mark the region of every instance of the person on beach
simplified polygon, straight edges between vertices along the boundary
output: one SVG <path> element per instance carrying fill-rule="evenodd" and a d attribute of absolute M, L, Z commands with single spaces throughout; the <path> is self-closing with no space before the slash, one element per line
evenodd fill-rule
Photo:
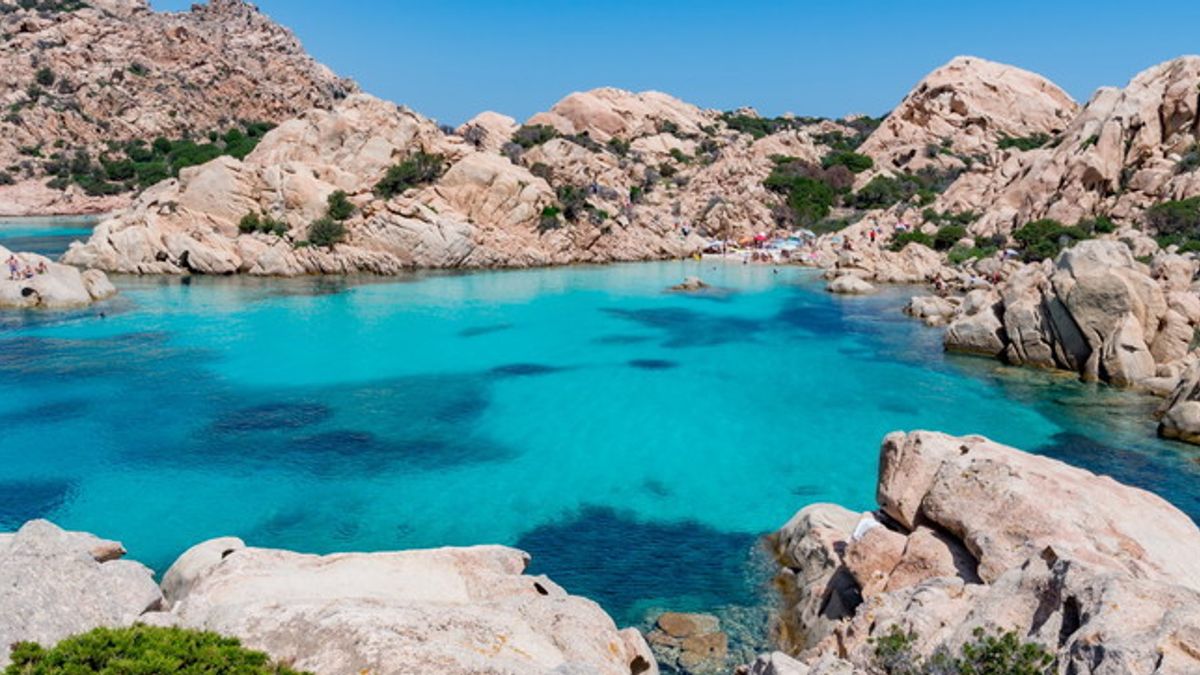
<path fill-rule="evenodd" d="M 10 280 L 20 280 L 19 271 L 20 262 L 15 255 L 11 255 L 6 261 L 9 271 Z"/>
<path fill-rule="evenodd" d="M 45 261 L 40 261 L 37 266 L 36 273 L 40 275 L 47 274 L 48 272 L 48 267 Z"/>

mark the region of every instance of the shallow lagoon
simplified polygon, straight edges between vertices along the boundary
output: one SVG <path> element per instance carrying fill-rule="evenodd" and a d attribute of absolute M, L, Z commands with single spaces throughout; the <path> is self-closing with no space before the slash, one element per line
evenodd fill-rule
<path fill-rule="evenodd" d="M 943 356 L 938 333 L 900 315 L 902 289 L 863 299 L 832 297 L 808 270 L 674 262 L 607 267 L 421 276 L 393 281 L 180 279 L 117 279 L 123 295 L 105 306 L 74 314 L 22 314 L 0 317 L 0 527 L 9 528 L 37 516 L 124 541 L 132 556 L 162 571 L 185 547 L 208 537 L 234 534 L 253 544 L 319 552 L 490 543 L 514 544 L 534 553 L 533 569 L 601 602 L 622 623 L 637 623 L 648 607 L 703 610 L 756 603 L 763 580 L 753 564 L 756 539 L 808 502 L 829 501 L 870 509 L 879 441 L 890 430 L 922 428 L 974 433 L 1080 464 L 1161 493 L 1195 518 L 1200 516 L 1200 452 L 1153 439 L 1152 400 L 1075 383 L 1073 378 L 1001 368 L 986 360 Z M 727 291 L 694 297 L 665 293 L 663 288 L 696 273 Z"/>

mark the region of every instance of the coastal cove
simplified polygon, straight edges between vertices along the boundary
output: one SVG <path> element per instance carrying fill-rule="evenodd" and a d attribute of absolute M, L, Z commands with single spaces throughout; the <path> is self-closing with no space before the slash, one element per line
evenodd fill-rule
<path fill-rule="evenodd" d="M 449 275 L 425 274 L 399 280 L 163 278 L 116 277 L 122 295 L 99 306 L 73 313 L 30 312 L 7 315 L 0 324 L 0 423 L 3 427 L 0 525 L 9 530 L 34 517 L 47 517 L 67 528 L 107 533 L 160 573 L 187 545 L 209 537 L 235 534 L 256 545 L 319 552 L 503 543 L 532 552 L 533 570 L 601 603 L 621 625 L 640 624 L 650 608 L 710 611 L 762 604 L 766 575 L 757 569 L 758 539 L 808 502 L 834 502 L 869 510 L 878 439 L 894 429 L 933 428 L 957 434 L 977 433 L 1073 463 L 1159 493 L 1194 518 L 1200 517 L 1196 450 L 1155 439 L 1147 412 L 1156 401 L 1046 373 L 1000 367 L 987 360 L 943 355 L 939 334 L 899 313 L 912 289 L 897 287 L 864 299 L 828 296 L 814 272 L 797 268 L 675 262 Z M 696 273 L 721 290 L 703 295 L 666 294 L 665 288 Z"/>

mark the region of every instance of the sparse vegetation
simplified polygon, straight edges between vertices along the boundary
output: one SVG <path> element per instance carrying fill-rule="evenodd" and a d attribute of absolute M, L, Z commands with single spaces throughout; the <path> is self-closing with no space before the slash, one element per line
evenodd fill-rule
<path fill-rule="evenodd" d="M 288 233 L 289 229 L 286 223 L 282 221 L 274 219 L 266 215 L 251 211 L 246 214 L 239 222 L 239 232 L 246 234 L 258 233 L 271 234 L 279 237 L 283 237 Z"/>
<path fill-rule="evenodd" d="M 1177 200 L 1160 203 L 1147 210 L 1146 215 L 1147 224 L 1156 232 L 1158 243 L 1162 246 L 1178 245 L 1182 251 L 1200 251 L 1200 196 L 1181 200 Z"/>
<path fill-rule="evenodd" d="M 99 628 L 85 634 L 65 639 L 49 650 L 30 641 L 12 645 L 11 663 L 5 671 L 7 675 L 49 675 L 55 673 L 98 673 L 121 674 L 150 673 L 206 673 L 214 675 L 298 675 L 297 671 L 271 661 L 266 654 L 244 648 L 237 639 L 192 630 L 137 625 L 121 629 Z"/>
<path fill-rule="evenodd" d="M 331 248 L 335 245 L 344 241 L 346 236 L 346 231 L 343 223 L 332 218 L 327 215 L 312 222 L 308 229 L 307 240 L 310 245 Z"/>
<path fill-rule="evenodd" d="M 445 169 L 445 162 L 442 155 L 417 151 L 402 162 L 389 168 L 383 179 L 376 184 L 374 191 L 377 196 L 384 199 L 390 199 L 401 194 L 410 188 L 434 182 L 441 176 Z"/>
<path fill-rule="evenodd" d="M 991 634 L 979 628 L 973 632 L 974 640 L 961 646 L 957 656 L 945 649 L 939 649 L 927 658 L 915 653 L 916 634 L 907 633 L 894 626 L 888 635 L 873 640 L 875 666 L 885 675 L 1049 675 L 1053 672 L 1054 656 L 1038 643 L 1023 643 L 1015 631 Z"/>
<path fill-rule="evenodd" d="M 254 149 L 262 138 L 274 125 L 263 122 L 245 122 L 241 126 L 232 128 L 223 134 L 209 133 L 209 142 L 199 143 L 189 138 L 173 140 L 162 137 L 156 138 L 149 144 L 142 140 L 107 143 L 108 149 L 95 161 L 86 148 L 77 148 L 70 154 L 62 150 L 54 153 L 40 168 L 52 178 L 49 186 L 62 189 L 73 183 L 78 185 L 88 194 L 93 196 L 117 194 L 143 188 L 178 175 L 180 169 L 205 163 L 223 155 L 227 155 L 242 159 Z M 40 157 L 42 153 L 39 147 L 33 156 Z"/>
<path fill-rule="evenodd" d="M 918 230 L 912 230 L 895 235 L 889 248 L 893 251 L 899 251 L 911 243 L 916 243 L 933 249 L 934 241 L 932 237 Z"/>
<path fill-rule="evenodd" d="M 1042 219 L 1028 223 L 1015 231 L 1012 235 L 1022 253 L 1023 260 L 1033 262 L 1055 257 L 1064 249 L 1079 241 L 1090 238 L 1091 235 L 1080 227 L 1067 226 L 1054 219 Z"/>
<path fill-rule="evenodd" d="M 42 87 L 51 87 L 57 80 L 55 73 L 48 67 L 40 67 L 35 74 L 35 82 Z"/>
<path fill-rule="evenodd" d="M 822 160 L 822 167 L 827 169 L 836 166 L 844 166 L 853 173 L 858 174 L 873 168 L 874 162 L 870 157 L 846 150 L 834 150 L 825 156 Z"/>
<path fill-rule="evenodd" d="M 337 190 L 329 195 L 327 199 L 327 215 L 331 218 L 337 221 L 344 221 L 354 214 L 356 210 L 355 206 L 349 201 L 347 193 L 341 190 Z"/>
<path fill-rule="evenodd" d="M 513 135 L 511 142 L 526 150 L 549 141 L 558 135 L 554 127 L 547 125 L 526 125 L 519 128 Z"/>
<path fill-rule="evenodd" d="M 1045 133 L 1039 132 L 1028 136 L 1017 137 L 1002 136 L 998 142 L 999 149 L 1016 149 L 1020 151 L 1028 151 L 1039 148 L 1050 142 L 1051 136 Z"/>
<path fill-rule="evenodd" d="M 1200 143 L 1192 145 L 1182 156 L 1175 169 L 1179 173 L 1186 173 L 1194 171 L 1200 167 Z"/>

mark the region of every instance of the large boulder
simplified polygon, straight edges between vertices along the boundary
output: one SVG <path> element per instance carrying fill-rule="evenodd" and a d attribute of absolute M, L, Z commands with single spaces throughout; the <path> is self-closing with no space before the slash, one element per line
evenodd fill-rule
<path fill-rule="evenodd" d="M 89 534 L 64 531 L 50 522 L 30 521 L 13 535 L 0 539 L 0 626 L 0 666 L 9 663 L 8 646 L 23 640 L 50 646 L 64 638 L 99 627 L 124 627 L 144 619 L 148 613 L 161 609 L 163 598 L 150 570 L 136 562 L 120 560 L 125 551 L 119 543 L 102 540 Z"/>
<path fill-rule="evenodd" d="M 366 554 L 305 555 L 285 551 L 249 548 L 233 538 L 200 544 L 183 555 L 164 576 L 164 586 L 172 605 L 170 614 L 158 617 L 158 621 L 239 636 L 248 647 L 262 650 L 300 669 L 323 673 L 393 672 L 398 673 L 537 673 L 584 672 L 618 675 L 658 672 L 646 643 L 636 630 L 620 631 L 597 604 L 569 594 L 546 578 L 523 574 L 530 557 L 519 551 L 498 546 Z"/>
<path fill-rule="evenodd" d="M 1200 664 L 1200 530 L 1185 514 L 1155 495 L 1053 460 L 1020 452 L 979 437 L 958 438 L 927 432 L 889 435 L 882 446 L 877 494 L 880 510 L 874 517 L 857 518 L 835 506 L 807 506 L 774 538 L 784 602 L 778 638 L 806 666 L 841 657 L 850 666 L 869 670 L 875 666 L 874 640 L 897 630 L 915 634 L 916 654 L 955 649 L 974 638 L 977 629 L 1015 631 L 1021 639 L 1036 641 L 1056 656 L 1062 671 L 1083 674 L 1196 672 Z"/>
<path fill-rule="evenodd" d="M 98 270 L 81 271 L 73 266 L 56 263 L 40 255 L 29 253 L 14 253 L 0 245 L 0 309 L 19 308 L 61 309 L 78 308 L 112 297 L 117 291 L 104 273 Z M 15 265 L 16 271 L 15 279 L 10 272 L 10 265 Z"/>

